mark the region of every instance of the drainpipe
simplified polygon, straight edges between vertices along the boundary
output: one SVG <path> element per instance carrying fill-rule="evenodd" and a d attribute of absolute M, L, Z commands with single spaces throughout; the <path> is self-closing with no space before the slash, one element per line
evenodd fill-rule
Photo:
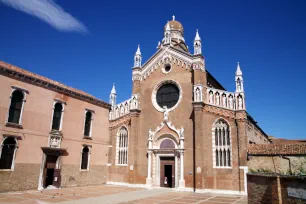
<path fill-rule="evenodd" d="M 280 159 L 281 158 L 288 160 L 289 164 L 289 170 L 292 175 L 291 162 L 290 158 L 280 155 Z"/>

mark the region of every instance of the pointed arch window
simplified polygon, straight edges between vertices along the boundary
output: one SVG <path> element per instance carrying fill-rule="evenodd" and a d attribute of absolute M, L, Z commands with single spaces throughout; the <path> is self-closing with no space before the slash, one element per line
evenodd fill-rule
<path fill-rule="evenodd" d="M 117 145 L 116 152 L 116 164 L 119 165 L 127 165 L 128 159 L 128 132 L 126 128 L 125 127 L 121 127 L 119 131 L 118 130 L 117 141 L 116 147 Z"/>
<path fill-rule="evenodd" d="M 52 130 L 61 130 L 62 122 L 63 109 L 64 109 L 63 103 L 57 102 L 56 102 L 54 106 L 53 114 L 52 125 Z"/>
<path fill-rule="evenodd" d="M 9 123 L 21 125 L 21 121 L 22 117 L 23 108 L 25 100 L 25 92 L 21 90 L 17 89 L 15 89 L 12 93 L 8 116 L 7 121 Z"/>
<path fill-rule="evenodd" d="M 230 128 L 228 124 L 224 120 L 220 119 L 213 126 L 212 134 L 213 136 L 213 146 L 214 162 L 213 166 L 217 168 L 227 168 L 231 167 L 231 143 Z"/>
<path fill-rule="evenodd" d="M 92 128 L 93 112 L 94 111 L 86 110 L 85 119 L 84 132 L 84 136 L 89 137 L 91 137 Z"/>
<path fill-rule="evenodd" d="M 81 170 L 86 171 L 90 170 L 89 169 L 90 153 L 90 146 L 85 146 L 87 145 L 83 146 L 81 154 Z"/>
<path fill-rule="evenodd" d="M 6 137 L 2 143 L 0 150 L 0 169 L 11 170 L 12 170 L 14 166 L 14 162 L 15 154 L 17 147 L 17 143 L 14 137 Z"/>

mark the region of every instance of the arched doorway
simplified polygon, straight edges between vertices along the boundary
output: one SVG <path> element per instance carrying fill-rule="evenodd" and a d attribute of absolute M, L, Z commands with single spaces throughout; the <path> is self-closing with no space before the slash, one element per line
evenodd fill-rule
<path fill-rule="evenodd" d="M 155 186 L 157 186 L 169 188 L 173 188 L 178 187 L 178 165 L 179 167 L 178 160 L 178 156 L 177 152 L 178 146 L 177 142 L 174 139 L 172 135 L 164 135 L 157 140 L 155 144 L 153 163 L 155 163 L 155 171 L 153 171 L 153 177 L 155 177 Z"/>

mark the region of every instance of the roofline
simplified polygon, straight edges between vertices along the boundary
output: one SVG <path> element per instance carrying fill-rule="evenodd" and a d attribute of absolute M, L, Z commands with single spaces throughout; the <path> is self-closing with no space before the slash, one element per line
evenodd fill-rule
<path fill-rule="evenodd" d="M 18 67 L 10 64 L 3 61 L 0 61 L 0 75 L 1 75 L 15 79 L 26 83 L 30 83 L 37 86 L 70 96 L 79 100 L 85 101 L 98 106 L 109 109 L 112 108 L 110 104 L 105 102 L 90 95 L 85 92 L 82 94 L 83 91 L 67 86 L 61 83 L 45 77 L 39 75 L 28 71 Z M 16 68 L 21 70 L 25 72 L 23 72 L 17 71 Z M 12 69 L 12 67 L 15 68 L 15 69 Z M 35 76 L 30 76 L 33 75 Z M 46 81 L 49 80 L 51 81 Z"/>
<path fill-rule="evenodd" d="M 208 73 L 209 77 L 210 77 L 214 80 L 215 80 L 218 85 L 226 91 L 227 91 L 220 83 L 206 68 L 206 72 Z"/>
<path fill-rule="evenodd" d="M 268 140 L 272 140 L 267 137 L 269 137 L 262 129 L 258 124 L 257 126 L 257 123 L 250 114 L 246 111 L 247 115 L 247 118 L 251 120 L 249 121 L 253 123 L 252 124 L 256 126 L 256 128 L 257 128 L 265 135 Z"/>

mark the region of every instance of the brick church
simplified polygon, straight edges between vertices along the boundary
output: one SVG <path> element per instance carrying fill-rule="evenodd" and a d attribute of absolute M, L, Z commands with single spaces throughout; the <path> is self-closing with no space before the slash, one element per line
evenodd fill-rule
<path fill-rule="evenodd" d="M 205 57 L 202 52 L 202 41 L 197 30 L 193 43 L 193 51 L 189 50 L 184 37 L 184 27 L 174 18 L 164 26 L 163 37 L 156 52 L 143 64 L 139 45 L 134 57 L 134 65 L 131 71 L 132 77 L 132 97 L 120 103 L 115 102 L 117 94 L 114 85 L 111 91 L 109 104 L 89 94 L 44 77 L 0 61 L 0 85 L 1 89 L 0 112 L 0 191 L 38 189 L 100 184 L 104 183 L 136 186 L 176 188 L 180 190 L 246 192 L 247 154 L 247 147 L 249 143 L 264 144 L 269 143 L 268 137 L 247 112 L 243 76 L 239 63 L 232 77 L 236 85 L 236 91 L 227 91 L 209 72 L 205 65 Z"/>

